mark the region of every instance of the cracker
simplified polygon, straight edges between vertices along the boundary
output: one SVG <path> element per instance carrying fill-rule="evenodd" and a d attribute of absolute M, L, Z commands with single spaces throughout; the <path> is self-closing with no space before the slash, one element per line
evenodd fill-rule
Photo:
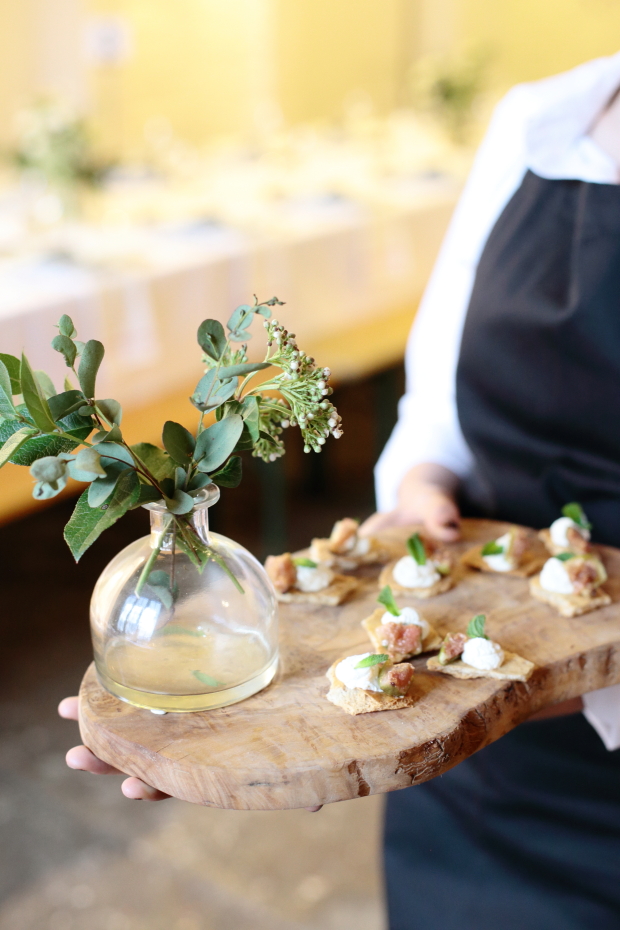
<path fill-rule="evenodd" d="M 376 653 L 383 653 L 386 648 L 378 638 L 376 632 L 381 625 L 381 619 L 385 611 L 383 608 L 377 608 L 370 616 L 361 622 L 362 627 L 366 630 Z M 429 635 L 422 640 L 422 647 L 419 654 L 440 649 L 442 642 L 442 638 L 430 624 Z M 406 659 L 411 658 L 411 654 L 401 653 L 394 653 L 389 655 L 394 663 L 398 663 Z"/>
<path fill-rule="evenodd" d="M 390 696 L 379 692 L 365 691 L 361 689 L 349 689 L 336 677 L 335 668 L 343 657 L 332 664 L 326 674 L 330 683 L 330 687 L 326 697 L 332 703 L 340 707 L 350 715 L 354 715 L 403 708 L 413 706 L 417 699 L 411 692 L 411 685 L 406 695 L 398 697 Z"/>
<path fill-rule="evenodd" d="M 452 569 L 449 575 L 441 577 L 440 580 L 430 587 L 420 588 L 410 588 L 402 586 L 396 582 L 393 576 L 393 570 L 398 560 L 395 560 L 384 567 L 379 577 L 379 588 L 389 585 L 394 593 L 399 593 L 418 598 L 426 599 L 445 592 L 452 588 L 456 582 L 454 575 L 454 569 Z"/>
<path fill-rule="evenodd" d="M 499 575 L 504 575 L 524 578 L 540 571 L 548 556 L 537 545 L 526 550 L 519 564 L 516 568 L 503 572 L 499 572 L 491 568 L 485 561 L 482 555 L 483 545 L 479 545 L 465 552 L 461 557 L 462 564 L 475 569 Z"/>
<path fill-rule="evenodd" d="M 314 604 L 325 606 L 336 606 L 344 602 L 360 585 L 358 579 L 342 575 L 335 575 L 329 586 L 319 591 L 313 592 L 304 592 L 293 588 L 284 593 L 276 592 L 278 600 L 283 603 Z"/>
<path fill-rule="evenodd" d="M 612 603 L 611 597 L 600 588 L 596 589 L 596 593 L 592 596 L 581 594 L 568 595 L 547 591 L 540 586 L 540 575 L 530 579 L 530 592 L 533 597 L 555 608 L 563 617 L 575 617 L 608 605 Z"/>
<path fill-rule="evenodd" d="M 487 678 L 499 680 L 527 681 L 535 667 L 533 663 L 512 652 L 504 651 L 505 659 L 500 668 L 489 670 L 480 670 L 466 664 L 460 659 L 442 666 L 436 656 L 428 659 L 426 664 L 429 671 L 445 673 L 459 679 L 472 679 Z"/>
<path fill-rule="evenodd" d="M 309 559 L 343 571 L 351 571 L 362 565 L 375 564 L 383 564 L 406 553 L 404 545 L 396 542 L 381 542 L 371 537 L 369 552 L 362 556 L 356 556 L 333 553 L 329 547 L 329 539 L 314 538 L 309 549 Z"/>

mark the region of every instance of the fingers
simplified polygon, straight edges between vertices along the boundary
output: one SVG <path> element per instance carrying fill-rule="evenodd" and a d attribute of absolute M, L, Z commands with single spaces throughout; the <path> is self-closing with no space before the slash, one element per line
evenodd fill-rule
<path fill-rule="evenodd" d="M 155 788 L 148 785 L 136 777 L 129 777 L 122 783 L 121 790 L 125 797 L 129 799 L 136 800 L 157 801 L 166 799 L 171 796 L 164 793 Z"/>
<path fill-rule="evenodd" d="M 77 721 L 78 719 L 78 696 L 73 697 L 69 697 L 62 700 L 58 706 L 58 712 L 61 718 Z"/>
<path fill-rule="evenodd" d="M 451 542 L 460 539 L 460 513 L 455 501 L 443 495 L 438 495 L 434 500 L 429 501 L 424 521 L 425 525 L 433 537 L 444 542 Z"/>
<path fill-rule="evenodd" d="M 387 528 L 398 524 L 398 511 L 393 511 L 373 514 L 362 523 L 359 528 L 359 536 L 367 536 L 376 534 Z"/>
<path fill-rule="evenodd" d="M 75 770 L 80 770 L 89 772 L 93 774 L 124 774 L 117 769 L 101 760 L 92 753 L 87 747 L 80 745 L 69 750 L 66 755 L 66 762 L 69 767 Z"/>

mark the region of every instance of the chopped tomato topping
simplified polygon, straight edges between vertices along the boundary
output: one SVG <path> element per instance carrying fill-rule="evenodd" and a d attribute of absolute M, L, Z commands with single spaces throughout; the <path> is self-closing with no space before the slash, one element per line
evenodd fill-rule
<path fill-rule="evenodd" d="M 279 556 L 268 556 L 265 565 L 266 571 L 275 589 L 280 593 L 285 593 L 295 585 L 297 576 L 296 568 L 290 553 L 285 553 Z"/>
<path fill-rule="evenodd" d="M 404 656 L 414 655 L 421 651 L 422 631 L 419 626 L 413 624 L 391 623 L 386 623 L 377 630 L 377 635 L 381 643 L 387 643 L 387 653 L 392 657 L 397 654 Z"/>

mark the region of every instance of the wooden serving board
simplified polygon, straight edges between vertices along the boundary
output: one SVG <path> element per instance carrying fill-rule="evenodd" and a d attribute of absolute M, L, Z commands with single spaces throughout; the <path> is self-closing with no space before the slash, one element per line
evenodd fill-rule
<path fill-rule="evenodd" d="M 261 693 L 231 707 L 204 712 L 158 716 L 119 701 L 100 686 L 93 665 L 88 668 L 80 691 L 80 728 L 84 742 L 98 757 L 178 798 L 220 808 L 259 810 L 300 808 L 405 788 L 438 776 L 548 705 L 620 682 L 620 550 L 600 548 L 611 580 L 604 586 L 614 600 L 610 606 L 574 619 L 561 618 L 549 607 L 530 598 L 527 580 L 465 569 L 459 583 L 448 593 L 415 604 L 440 632 L 463 628 L 474 613 L 487 613 L 487 632 L 507 649 L 533 661 L 537 667 L 527 684 L 483 679 L 464 681 L 424 671 L 425 660 L 417 657 L 414 684 L 420 699 L 414 707 L 351 717 L 326 700 L 326 670 L 336 658 L 371 650 L 360 622 L 376 608 L 378 569 L 353 599 L 339 608 L 291 605 L 281 606 L 281 668 L 273 683 Z M 505 523 L 464 520 L 463 541 L 453 547 L 459 554 L 474 543 L 497 538 L 507 529 Z M 413 530 L 399 531 L 403 540 Z"/>

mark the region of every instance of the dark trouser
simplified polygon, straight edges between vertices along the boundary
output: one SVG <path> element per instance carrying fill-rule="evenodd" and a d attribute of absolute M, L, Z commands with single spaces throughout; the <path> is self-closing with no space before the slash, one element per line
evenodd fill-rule
<path fill-rule="evenodd" d="M 385 864 L 390 930 L 620 930 L 620 751 L 609 752 L 581 713 L 567 717 L 524 724 L 434 781 L 388 795 L 385 831 Z"/>

